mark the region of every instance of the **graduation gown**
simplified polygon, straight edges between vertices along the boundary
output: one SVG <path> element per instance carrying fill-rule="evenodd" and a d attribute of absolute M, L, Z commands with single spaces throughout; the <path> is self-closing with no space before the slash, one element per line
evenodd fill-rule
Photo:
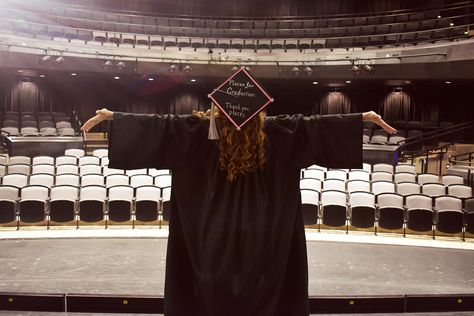
<path fill-rule="evenodd" d="M 265 169 L 242 177 L 231 183 L 227 181 L 225 172 L 218 169 L 218 141 L 208 140 L 209 121 L 193 116 L 127 114 L 116 112 L 110 128 L 109 141 L 109 167 L 122 169 L 153 168 L 172 170 L 172 181 L 169 232 L 167 251 L 164 302 L 165 315 L 234 316 L 301 316 L 309 314 L 307 257 L 299 187 L 300 169 L 315 164 L 333 168 L 362 168 L 362 115 L 358 114 L 303 117 L 302 115 L 267 117 L 264 128 L 267 135 Z"/>

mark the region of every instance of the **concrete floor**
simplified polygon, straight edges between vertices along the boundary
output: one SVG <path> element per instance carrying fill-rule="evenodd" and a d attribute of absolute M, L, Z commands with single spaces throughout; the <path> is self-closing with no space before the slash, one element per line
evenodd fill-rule
<path fill-rule="evenodd" d="M 67 239 L 46 239 L 0 240 L 0 292 L 59 293 L 118 294 L 141 295 L 163 295 L 167 238 L 69 238 Z M 327 241 L 308 241 L 309 289 L 310 296 L 335 295 L 387 295 L 420 294 L 461 294 L 474 293 L 474 251 L 470 250 L 398 245 L 374 244 Z"/>

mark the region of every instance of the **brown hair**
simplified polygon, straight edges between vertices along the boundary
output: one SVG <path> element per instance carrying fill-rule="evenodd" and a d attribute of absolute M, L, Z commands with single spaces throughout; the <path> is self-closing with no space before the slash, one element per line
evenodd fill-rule
<path fill-rule="evenodd" d="M 219 151 L 219 168 L 227 173 L 227 179 L 231 182 L 235 181 L 239 176 L 249 174 L 257 169 L 263 169 L 265 161 L 265 151 L 264 147 L 266 138 L 263 128 L 266 115 L 263 111 L 256 115 L 251 119 L 239 130 L 223 115 L 217 112 L 216 118 L 219 122 L 220 127 L 219 132 L 220 136 Z M 208 109 L 208 113 L 193 111 L 193 114 L 204 119 L 210 114 Z"/>
<path fill-rule="evenodd" d="M 266 139 L 266 135 L 263 130 L 265 116 L 265 112 L 261 112 L 249 120 L 239 131 L 224 115 L 219 115 L 218 119 L 220 123 L 219 165 L 221 170 L 227 171 L 227 179 L 232 182 L 239 176 L 249 174 L 257 169 L 263 169 L 265 161 L 265 155 L 264 146 Z"/>

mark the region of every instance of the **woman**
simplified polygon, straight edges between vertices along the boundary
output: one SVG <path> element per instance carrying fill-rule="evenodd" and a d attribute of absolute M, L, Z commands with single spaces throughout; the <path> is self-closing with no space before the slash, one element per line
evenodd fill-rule
<path fill-rule="evenodd" d="M 316 164 L 332 168 L 362 168 L 362 120 L 372 121 L 391 133 L 397 132 L 373 112 L 358 114 L 303 117 L 302 115 L 267 117 L 262 113 L 256 115 L 238 132 L 223 114 L 217 119 L 220 141 L 208 140 L 209 120 L 197 116 L 147 115 L 120 113 L 102 109 L 82 127 L 85 132 L 103 120 L 112 120 L 109 136 L 109 167 L 122 169 L 149 168 L 171 168 L 173 177 L 165 285 L 165 315 L 233 315 L 240 316 L 273 315 L 292 316 L 309 314 L 306 243 L 302 218 L 299 187 L 300 169 Z"/>

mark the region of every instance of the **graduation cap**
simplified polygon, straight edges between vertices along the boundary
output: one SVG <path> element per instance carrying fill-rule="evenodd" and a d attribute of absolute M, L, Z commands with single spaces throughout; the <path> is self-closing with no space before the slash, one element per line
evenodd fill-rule
<path fill-rule="evenodd" d="M 207 96 L 212 100 L 213 105 L 211 109 L 211 119 L 209 135 L 209 139 L 218 139 L 214 116 L 214 103 L 221 111 L 232 123 L 238 130 L 268 105 L 268 104 L 274 101 L 261 86 L 246 70 L 243 65 L 241 68 L 215 89 Z"/>

